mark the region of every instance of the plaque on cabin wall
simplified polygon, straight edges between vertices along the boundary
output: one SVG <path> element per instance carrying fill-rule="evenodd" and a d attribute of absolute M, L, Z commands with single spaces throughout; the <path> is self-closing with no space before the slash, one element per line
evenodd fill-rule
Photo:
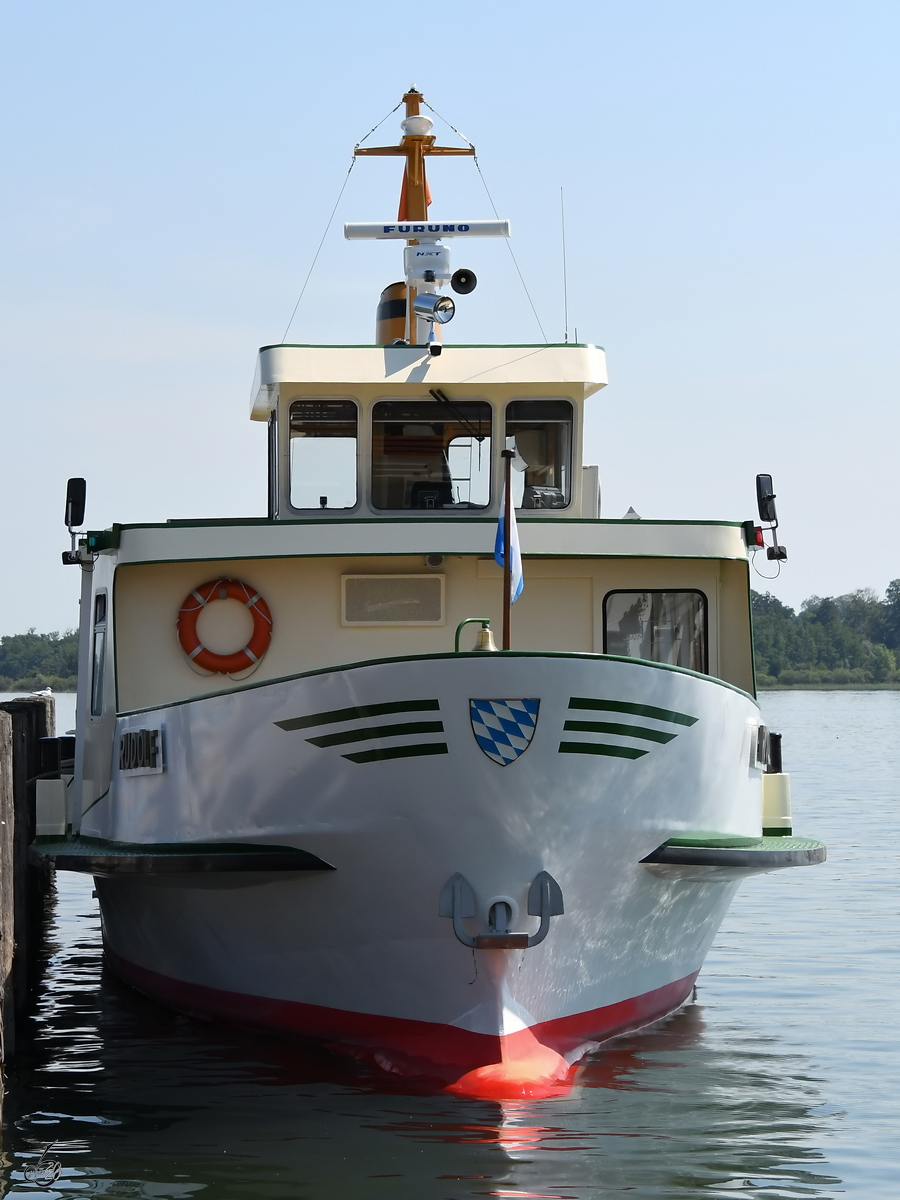
<path fill-rule="evenodd" d="M 161 773 L 165 770 L 163 728 L 149 728 L 127 729 L 119 735 L 118 750 L 118 760 L 119 770 L 130 775 Z"/>

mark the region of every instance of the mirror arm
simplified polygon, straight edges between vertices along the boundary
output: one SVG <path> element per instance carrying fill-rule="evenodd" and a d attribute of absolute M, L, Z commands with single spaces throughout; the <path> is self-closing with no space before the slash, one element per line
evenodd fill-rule
<path fill-rule="evenodd" d="M 779 523 L 776 517 L 769 525 L 770 530 L 773 538 L 773 545 L 767 548 L 767 558 L 771 561 L 782 562 L 787 560 L 787 551 L 785 547 L 778 542 L 777 533 Z"/>

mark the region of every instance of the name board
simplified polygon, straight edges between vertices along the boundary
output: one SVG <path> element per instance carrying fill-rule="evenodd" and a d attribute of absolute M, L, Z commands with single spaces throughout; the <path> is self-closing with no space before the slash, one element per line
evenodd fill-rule
<path fill-rule="evenodd" d="M 163 735 L 161 727 L 151 729 L 128 729 L 119 736 L 119 770 L 131 774 L 144 774 L 161 773 L 164 769 Z"/>

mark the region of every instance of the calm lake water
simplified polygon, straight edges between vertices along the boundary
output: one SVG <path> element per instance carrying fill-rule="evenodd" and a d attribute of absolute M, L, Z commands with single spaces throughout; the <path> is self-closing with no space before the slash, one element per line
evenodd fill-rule
<path fill-rule="evenodd" d="M 877 1200 L 900 1197 L 900 1068 L 897 1025 L 900 834 L 900 692 L 786 692 L 763 694 L 762 709 L 771 727 L 784 733 L 785 768 L 791 772 L 796 830 L 829 843 L 827 864 L 752 878 L 743 884 L 700 977 L 695 1003 L 653 1030 L 617 1040 L 584 1065 L 574 1091 L 563 1100 L 495 1104 L 416 1093 L 403 1083 L 363 1073 L 299 1047 L 188 1020 L 140 998 L 103 971 L 92 881 L 61 873 L 47 951 L 46 974 L 25 1055 L 8 1081 L 0 1176 L 0 1195 L 142 1197 L 451 1200 L 487 1196 L 589 1200 L 594 1197 L 779 1198 L 859 1196 Z M 50 1142 L 63 1173 L 50 1188 L 27 1182 L 24 1170 Z"/>

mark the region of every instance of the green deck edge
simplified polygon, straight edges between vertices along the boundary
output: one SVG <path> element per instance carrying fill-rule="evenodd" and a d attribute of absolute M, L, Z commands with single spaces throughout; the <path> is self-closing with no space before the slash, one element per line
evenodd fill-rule
<path fill-rule="evenodd" d="M 296 847 L 239 843 L 130 843 L 78 837 L 71 840 L 63 840 L 56 837 L 38 837 L 28 849 L 31 863 L 52 865 L 59 869 L 99 875 L 233 872 L 335 870 L 334 866 L 307 851 Z"/>
<path fill-rule="evenodd" d="M 733 846 L 702 844 L 674 844 L 670 841 L 665 843 L 641 860 L 642 863 L 678 866 L 703 866 L 747 868 L 765 870 L 822 863 L 827 859 L 826 845 L 819 840 L 790 836 L 762 837 L 752 845 Z"/>
<path fill-rule="evenodd" d="M 700 846 L 726 848 L 759 846 L 764 841 L 764 835 L 758 836 L 743 836 L 719 834 L 708 831 L 686 832 L 682 836 L 670 838 L 664 845 L 669 846 Z"/>

